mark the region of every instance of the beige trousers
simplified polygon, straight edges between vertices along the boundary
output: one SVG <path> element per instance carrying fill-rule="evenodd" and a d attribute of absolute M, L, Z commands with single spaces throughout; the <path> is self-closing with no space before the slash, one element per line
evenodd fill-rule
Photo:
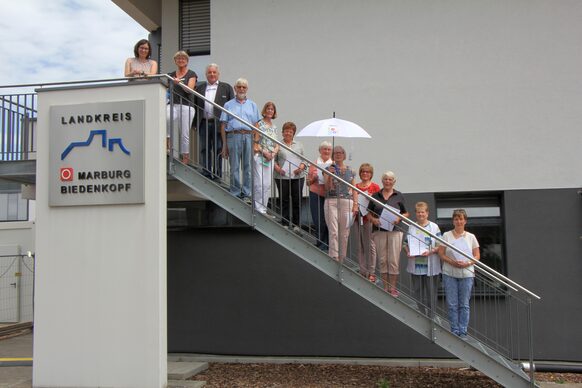
<path fill-rule="evenodd" d="M 373 233 L 373 239 L 376 246 L 376 250 L 380 263 L 380 272 L 384 274 L 387 273 L 393 275 L 399 275 L 399 269 L 400 253 L 402 248 L 403 232 L 399 231 L 377 231 Z"/>
<path fill-rule="evenodd" d="M 352 211 L 353 203 L 352 199 L 338 198 L 326 198 L 324 206 L 325 218 L 329 233 L 329 255 L 337 260 L 343 261 L 346 257 L 348 240 L 350 231 L 350 224 L 349 224 Z"/>

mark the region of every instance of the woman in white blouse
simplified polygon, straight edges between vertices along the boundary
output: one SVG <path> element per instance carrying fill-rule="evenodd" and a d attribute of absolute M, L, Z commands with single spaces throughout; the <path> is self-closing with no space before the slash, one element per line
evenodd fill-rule
<path fill-rule="evenodd" d="M 445 233 L 443 239 L 463 252 L 474 259 L 471 260 L 451 249 L 443 245 L 439 246 L 439 255 L 443 263 L 442 271 L 444 290 L 445 288 L 446 301 L 451 328 L 451 332 L 461 337 L 466 337 L 470 316 L 470 299 L 475 275 L 473 262 L 480 259 L 479 245 L 476 236 L 464 230 L 467 222 L 467 212 L 463 209 L 458 209 L 453 211 L 453 221 L 454 229 Z"/>

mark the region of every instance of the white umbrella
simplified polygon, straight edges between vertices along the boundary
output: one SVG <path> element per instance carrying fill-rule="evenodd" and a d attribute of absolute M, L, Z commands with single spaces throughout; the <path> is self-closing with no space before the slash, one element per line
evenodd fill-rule
<path fill-rule="evenodd" d="M 357 124 L 346 120 L 338 119 L 334 117 L 334 118 L 316 121 L 311 123 L 301 130 L 296 136 L 301 137 L 307 137 L 311 136 L 316 137 L 330 137 L 334 138 L 337 137 L 360 138 L 371 138 L 371 136 L 361 127 Z"/>

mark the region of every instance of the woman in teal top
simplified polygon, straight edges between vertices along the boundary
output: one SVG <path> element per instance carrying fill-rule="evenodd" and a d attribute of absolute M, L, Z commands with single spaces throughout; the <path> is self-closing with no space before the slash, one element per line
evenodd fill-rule
<path fill-rule="evenodd" d="M 253 168 L 254 178 L 253 187 L 255 208 L 264 215 L 267 211 L 267 207 L 271 192 L 271 188 L 273 168 L 273 161 L 279 150 L 279 145 L 274 141 L 269 138 L 277 138 L 277 128 L 271 121 L 277 117 L 275 104 L 269 100 L 264 106 L 261 112 L 263 118 L 254 125 L 259 129 L 254 134 L 254 142 L 253 149 L 254 153 L 253 162 Z M 268 135 L 269 137 L 263 135 Z"/>

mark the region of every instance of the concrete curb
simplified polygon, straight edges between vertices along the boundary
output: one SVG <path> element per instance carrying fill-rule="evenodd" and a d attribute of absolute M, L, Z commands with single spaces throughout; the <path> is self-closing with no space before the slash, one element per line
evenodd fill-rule
<path fill-rule="evenodd" d="M 179 362 L 188 362 L 231 363 L 248 364 L 246 363 L 263 364 L 330 364 L 353 365 L 385 366 L 400 367 L 424 367 L 447 368 L 460 368 L 469 367 L 468 364 L 457 359 L 386 359 L 364 358 L 312 357 L 280 357 L 266 356 L 262 357 L 250 356 L 232 356 L 201 354 L 190 354 L 174 353 L 168 355 L 168 361 Z"/>
<path fill-rule="evenodd" d="M 178 362 L 168 361 L 167 365 L 168 364 L 167 368 L 168 372 L 168 380 L 186 380 L 195 375 L 199 373 L 208 369 L 208 362 L 191 362 L 193 361 Z"/>

